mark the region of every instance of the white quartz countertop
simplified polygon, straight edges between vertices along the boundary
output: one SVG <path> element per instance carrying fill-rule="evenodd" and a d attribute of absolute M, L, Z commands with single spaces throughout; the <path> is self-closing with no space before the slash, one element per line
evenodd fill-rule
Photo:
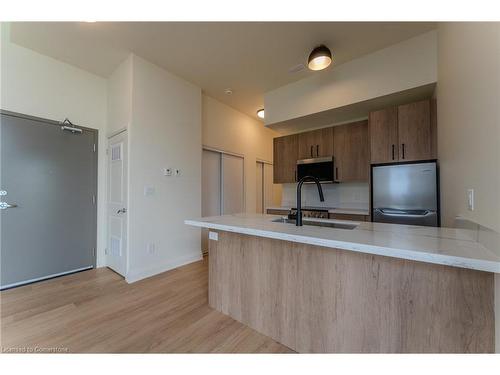
<path fill-rule="evenodd" d="M 361 222 L 319 219 L 303 219 L 304 224 L 309 220 L 359 224 L 355 229 L 339 229 L 306 225 L 300 227 L 290 224 L 272 221 L 277 219 L 277 215 L 245 214 L 237 214 L 202 218 L 191 220 L 185 220 L 185 224 L 205 228 L 283 240 L 359 252 L 445 265 L 491 272 L 500 273 L 500 257 L 474 240 L 470 232 L 464 229 L 442 228 L 365 222 Z"/>

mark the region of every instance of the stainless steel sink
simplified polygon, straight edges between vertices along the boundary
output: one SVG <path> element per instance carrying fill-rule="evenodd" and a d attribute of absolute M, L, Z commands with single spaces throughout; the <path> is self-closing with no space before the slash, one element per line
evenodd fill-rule
<path fill-rule="evenodd" d="M 304 219 L 303 220 L 303 225 L 326 227 L 340 229 L 346 229 L 350 230 L 354 229 L 359 225 L 355 224 L 341 223 L 335 222 L 319 221 L 315 221 Z M 280 218 L 272 220 L 272 222 L 291 224 L 295 225 L 295 220 L 286 218 L 287 217 L 280 217 Z"/>

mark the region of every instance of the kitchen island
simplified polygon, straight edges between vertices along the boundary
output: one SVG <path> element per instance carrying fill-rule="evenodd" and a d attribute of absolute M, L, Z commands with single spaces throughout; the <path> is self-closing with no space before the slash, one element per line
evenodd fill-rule
<path fill-rule="evenodd" d="M 493 275 L 500 272 L 500 257 L 476 242 L 467 230 L 328 220 L 304 220 L 304 226 L 298 227 L 272 215 L 241 214 L 187 220 L 186 224 L 210 229 L 209 254 L 209 306 L 300 352 L 494 352 Z M 318 226 L 318 221 L 330 227 Z"/>

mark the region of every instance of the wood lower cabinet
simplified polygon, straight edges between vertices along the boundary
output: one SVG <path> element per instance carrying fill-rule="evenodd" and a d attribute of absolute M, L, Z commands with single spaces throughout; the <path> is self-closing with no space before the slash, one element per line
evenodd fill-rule
<path fill-rule="evenodd" d="M 429 100 L 422 101 L 398 106 L 398 135 L 400 148 L 399 149 L 399 161 L 411 161 L 431 159 L 432 155 L 431 148 L 431 127 L 430 104 Z"/>
<path fill-rule="evenodd" d="M 398 161 L 399 157 L 398 122 L 397 108 L 396 106 L 369 113 L 369 131 L 370 145 L 371 163 L 382 163 Z"/>
<path fill-rule="evenodd" d="M 298 143 L 299 147 L 298 154 L 298 160 L 303 159 L 333 156 L 333 127 L 321 129 L 298 134 Z"/>
<path fill-rule="evenodd" d="M 331 213 L 329 213 L 329 219 L 341 220 L 360 221 L 370 221 L 370 217 L 369 215 L 351 214 Z"/>
<path fill-rule="evenodd" d="M 267 214 L 270 215 L 277 215 L 284 216 L 289 214 L 290 212 L 290 210 L 282 209 L 269 209 L 269 207 L 266 211 Z"/>
<path fill-rule="evenodd" d="M 298 159 L 298 135 L 291 135 L 282 137 L 274 138 L 273 143 L 273 153 L 274 157 L 273 164 L 273 183 L 291 183 L 296 182 L 296 163 Z"/>
<path fill-rule="evenodd" d="M 334 151 L 337 180 L 339 182 L 344 182 L 369 181 L 369 149 L 368 126 L 368 120 L 357 122 L 334 127 Z"/>

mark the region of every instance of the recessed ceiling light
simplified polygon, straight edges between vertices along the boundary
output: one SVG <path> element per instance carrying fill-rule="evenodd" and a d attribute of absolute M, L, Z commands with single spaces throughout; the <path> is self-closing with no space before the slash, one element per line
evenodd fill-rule
<path fill-rule="evenodd" d="M 332 55 L 330 50 L 325 45 L 321 45 L 313 49 L 313 50 L 309 56 L 308 61 L 308 69 L 315 71 L 322 70 L 326 68 L 331 64 L 332 60 Z"/>
<path fill-rule="evenodd" d="M 264 119 L 265 113 L 264 114 L 264 109 L 262 108 L 263 109 L 259 109 L 257 112 L 257 116 L 262 119 Z"/>
<path fill-rule="evenodd" d="M 233 93 L 233 92 L 231 88 L 226 88 L 224 91 L 225 94 L 228 95 L 232 95 Z"/>

